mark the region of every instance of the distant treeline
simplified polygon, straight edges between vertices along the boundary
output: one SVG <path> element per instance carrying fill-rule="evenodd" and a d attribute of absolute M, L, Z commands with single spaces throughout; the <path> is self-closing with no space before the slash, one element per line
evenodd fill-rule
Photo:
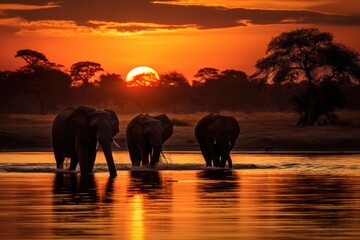
<path fill-rule="evenodd" d="M 147 87 L 128 87 L 120 75 L 109 73 L 99 75 L 103 70 L 99 64 L 91 62 L 79 62 L 74 64 L 69 71 L 65 71 L 62 66 L 49 62 L 44 55 L 34 50 L 19 50 L 16 56 L 24 59 L 27 64 L 16 71 L 0 71 L 0 113 L 55 113 L 69 106 L 89 105 L 98 108 L 110 108 L 122 112 L 166 112 L 189 113 L 199 111 L 206 111 L 217 112 L 222 110 L 235 111 L 294 111 L 294 106 L 290 100 L 295 96 L 301 95 L 304 90 L 304 86 L 300 84 L 284 85 L 260 84 L 250 80 L 247 74 L 238 70 L 228 70 L 220 71 L 214 68 L 203 68 L 198 71 L 190 83 L 183 74 L 175 71 L 160 74 L 160 79 L 155 86 Z M 360 110 L 359 91 L 359 86 L 343 85 L 342 88 L 345 99 L 346 109 Z"/>

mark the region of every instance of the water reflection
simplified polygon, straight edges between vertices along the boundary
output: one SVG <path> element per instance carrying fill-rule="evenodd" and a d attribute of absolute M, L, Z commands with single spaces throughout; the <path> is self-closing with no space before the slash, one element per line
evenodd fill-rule
<path fill-rule="evenodd" d="M 218 234 L 223 238 L 237 236 L 238 229 L 235 227 L 238 223 L 239 219 L 239 213 L 238 209 L 239 201 L 239 176 L 235 171 L 227 170 L 205 170 L 197 173 L 197 177 L 199 180 L 197 186 L 198 203 L 199 219 L 197 222 L 202 224 L 196 227 L 205 235 Z"/>
<path fill-rule="evenodd" d="M 77 174 L 65 174 L 59 173 L 55 175 L 53 186 L 53 217 L 54 225 L 53 229 L 54 235 L 63 237 L 66 236 L 68 237 L 106 235 L 110 232 L 109 224 L 112 213 L 111 208 L 108 204 L 113 202 L 113 186 L 114 180 L 109 178 L 105 188 L 104 195 L 100 198 L 96 179 L 94 175 L 90 175 L 84 178 Z M 101 203 L 107 203 L 105 206 Z"/>
<path fill-rule="evenodd" d="M 230 171 L 170 170 L 162 170 L 158 172 L 140 172 L 118 171 L 118 178 L 109 179 L 105 164 L 104 172 L 99 172 L 87 179 L 81 179 L 79 174 L 59 174 L 55 176 L 52 172 L 38 172 L 38 163 L 28 164 L 26 170 L 21 172 L 10 170 L 22 168 L 24 165 L 9 164 L 7 168 L 10 172 L 0 171 L 0 239 L 65 239 L 90 238 L 109 239 L 252 239 L 360 239 L 360 186 L 359 157 L 333 156 L 327 159 L 322 156 L 309 158 L 301 156 L 297 159 L 287 156 L 280 157 L 267 155 L 243 161 L 264 165 L 286 166 L 286 168 L 270 169 L 239 169 Z M 184 161 L 191 162 L 192 158 Z"/>
<path fill-rule="evenodd" d="M 53 193 L 56 194 L 69 194 L 68 196 L 64 196 L 59 199 L 55 198 L 54 200 L 61 200 L 61 204 L 65 205 L 88 203 L 97 203 L 99 199 L 97 193 L 96 181 L 94 175 L 90 175 L 84 178 L 77 174 L 66 174 L 58 173 L 55 175 Z M 57 206 L 60 203 L 56 203 Z"/>
<path fill-rule="evenodd" d="M 238 179 L 239 178 L 235 171 L 228 170 L 206 170 L 197 172 L 197 176 L 200 180 L 198 186 L 198 194 L 201 199 L 210 199 L 214 201 L 220 200 L 221 201 L 225 198 L 231 201 L 238 201 L 239 182 Z M 229 194 L 222 194 L 227 193 Z"/>
<path fill-rule="evenodd" d="M 354 203 L 358 200 L 354 194 L 355 189 L 352 189 L 354 182 L 350 182 L 348 178 L 339 176 L 335 178 L 324 175 L 317 176 L 307 175 L 295 176 L 297 177 L 282 178 L 278 180 L 279 186 L 274 194 L 274 200 L 279 206 L 277 217 L 280 220 L 276 221 L 283 227 L 276 228 L 278 232 L 285 235 L 291 233 L 298 233 L 309 237 L 314 235 L 325 238 L 331 238 L 335 231 L 339 231 L 344 228 L 348 230 L 342 234 L 346 236 L 351 236 L 357 232 L 360 225 L 358 218 L 359 211 Z M 309 230 L 305 233 L 297 226 L 300 223 Z"/>
<path fill-rule="evenodd" d="M 130 178 L 130 183 L 128 191 L 130 195 L 139 193 L 140 194 L 145 194 L 150 198 L 154 198 L 159 197 L 159 194 L 162 194 L 162 182 L 160 173 L 157 171 L 134 171 L 130 172 L 131 177 Z"/>
<path fill-rule="evenodd" d="M 130 228 L 129 230 L 131 239 L 146 239 L 151 238 L 153 232 L 158 232 L 160 228 L 164 232 L 171 231 L 172 225 L 172 219 L 171 215 L 172 209 L 172 181 L 162 177 L 162 174 L 156 171 L 134 171 L 130 173 L 130 182 L 128 186 L 127 195 L 130 207 Z"/>

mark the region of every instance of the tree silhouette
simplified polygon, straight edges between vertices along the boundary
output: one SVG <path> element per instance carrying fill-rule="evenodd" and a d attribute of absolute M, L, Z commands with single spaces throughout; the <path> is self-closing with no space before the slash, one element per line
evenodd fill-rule
<path fill-rule="evenodd" d="M 50 62 L 44 54 L 33 50 L 27 49 L 21 49 L 23 50 L 18 50 L 15 56 L 16 57 L 20 57 L 28 64 L 22 68 L 24 68 L 29 71 L 35 71 L 37 67 L 38 68 L 59 68 L 64 66 L 54 63 Z"/>
<path fill-rule="evenodd" d="M 329 84 L 338 83 L 347 83 L 358 84 L 360 79 L 360 67 L 359 54 L 356 52 L 339 43 L 334 42 L 332 34 L 325 32 L 321 32 L 315 28 L 303 28 L 292 31 L 283 33 L 271 40 L 266 51 L 266 56 L 257 61 L 256 66 L 257 71 L 252 77 L 260 82 L 292 85 L 290 84 L 305 82 L 305 92 L 299 96 L 301 104 L 298 104 L 300 116 L 297 126 L 315 125 L 321 117 L 333 116 L 335 108 L 334 102 L 321 102 L 325 99 L 337 97 L 334 90 L 334 95 L 328 96 Z M 328 107 L 320 107 L 328 104 Z"/>
<path fill-rule="evenodd" d="M 11 77 L 16 85 L 23 93 L 19 105 L 24 107 L 24 103 L 27 98 L 32 95 L 37 99 L 39 105 L 39 109 L 41 114 L 45 114 L 45 101 L 50 101 L 48 94 L 53 92 L 53 90 L 58 91 L 62 89 L 64 85 L 66 89 L 69 84 L 65 81 L 68 79 L 64 75 L 58 68 L 62 66 L 54 63 L 50 62 L 45 55 L 39 52 L 33 50 L 27 49 L 17 51 L 16 57 L 21 57 L 27 64 L 18 70 L 16 74 L 12 74 Z M 62 79 L 60 82 L 57 80 Z"/>
<path fill-rule="evenodd" d="M 87 61 L 83 61 L 75 63 L 71 66 L 70 73 L 73 82 L 73 86 L 77 87 L 84 86 L 82 87 L 87 88 L 91 85 L 90 80 L 93 76 L 94 77 L 97 72 L 104 71 L 100 64 L 98 63 Z"/>
<path fill-rule="evenodd" d="M 18 51 L 17 52 L 15 56 L 16 57 L 20 57 L 24 59 L 24 60 L 27 64 L 27 66 L 33 67 L 46 66 L 50 63 L 44 54 L 41 53 L 33 50 L 27 49 L 23 49 Z"/>
<path fill-rule="evenodd" d="M 198 71 L 194 76 L 196 78 L 192 83 L 193 86 L 199 86 L 203 84 L 207 81 L 210 80 L 217 79 L 219 74 L 219 70 L 215 68 L 211 68 L 207 67 L 208 68 L 203 68 L 199 70 Z"/>
<path fill-rule="evenodd" d="M 188 87 L 190 86 L 188 81 L 184 75 L 175 71 L 171 71 L 167 73 L 165 73 L 160 75 L 160 80 L 159 85 L 162 86 L 182 87 Z"/>
<path fill-rule="evenodd" d="M 102 103 L 102 107 L 108 107 L 110 102 L 112 99 L 117 100 L 121 97 L 122 91 L 125 86 L 125 84 L 123 80 L 120 75 L 112 73 L 112 74 L 108 73 L 106 74 L 102 74 L 99 79 L 97 86 L 98 88 L 96 93 L 100 96 L 99 103 Z"/>
<path fill-rule="evenodd" d="M 152 72 L 145 72 L 134 76 L 132 80 L 128 82 L 127 81 L 127 86 L 130 87 L 154 87 L 158 85 L 159 84 L 159 80 L 156 74 Z"/>
<path fill-rule="evenodd" d="M 317 102 L 315 114 L 314 118 L 318 119 L 317 121 L 319 125 L 328 125 L 336 122 L 338 119 L 334 112 L 336 108 L 342 108 L 344 103 L 344 95 L 339 86 L 334 82 L 329 82 L 328 84 L 324 84 L 314 89 L 316 96 L 318 97 Z M 308 92 L 304 91 L 301 95 L 292 97 L 291 100 L 295 105 L 295 108 L 299 113 L 301 115 L 308 104 L 309 97 L 307 96 Z M 302 121 L 301 117 L 299 121 Z M 300 125 L 300 123 L 297 124 Z"/>
<path fill-rule="evenodd" d="M 190 84 L 186 78 L 183 74 L 176 71 L 171 71 L 160 75 L 160 77 L 157 97 L 159 107 L 169 109 L 174 112 L 185 111 L 185 109 L 189 104 L 189 98 Z"/>

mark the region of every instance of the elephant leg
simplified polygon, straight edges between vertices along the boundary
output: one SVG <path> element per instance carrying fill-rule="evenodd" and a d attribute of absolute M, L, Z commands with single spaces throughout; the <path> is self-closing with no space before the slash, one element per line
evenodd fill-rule
<path fill-rule="evenodd" d="M 224 168 L 226 164 L 226 160 L 227 162 L 226 157 L 222 156 L 221 157 L 221 158 L 219 162 L 219 167 Z"/>
<path fill-rule="evenodd" d="M 137 150 L 132 150 L 134 149 L 129 148 L 129 153 L 133 168 L 135 166 L 140 166 L 140 156 Z"/>
<path fill-rule="evenodd" d="M 149 163 L 149 153 L 150 152 L 146 151 L 145 147 L 142 147 L 140 152 L 142 164 L 144 167 L 144 165 L 148 165 Z"/>
<path fill-rule="evenodd" d="M 232 160 L 230 156 L 230 155 L 226 156 L 222 156 L 221 158 L 221 162 L 220 164 L 223 169 L 226 165 L 227 160 L 228 162 L 229 168 L 232 168 Z"/>
<path fill-rule="evenodd" d="M 82 144 L 83 143 L 77 143 L 76 149 L 77 153 L 79 159 L 80 167 L 81 174 L 86 174 L 90 173 L 89 168 L 89 159 L 87 146 Z"/>
<path fill-rule="evenodd" d="M 211 151 L 208 151 L 210 150 L 206 147 L 201 147 L 201 151 L 206 163 L 207 168 L 208 167 L 211 167 L 212 165 L 212 156 Z"/>
<path fill-rule="evenodd" d="M 63 165 L 65 158 L 61 156 L 55 156 L 56 161 L 57 169 L 63 169 L 64 166 Z"/>
<path fill-rule="evenodd" d="M 228 161 L 229 168 L 232 168 L 232 160 L 230 156 L 230 154 L 227 159 Z"/>
<path fill-rule="evenodd" d="M 214 149 L 213 157 L 214 155 L 213 159 L 213 163 L 214 167 L 219 167 L 221 166 L 220 161 L 220 156 Z"/>
<path fill-rule="evenodd" d="M 89 151 L 89 171 L 92 172 L 93 172 L 93 169 L 96 157 L 97 151 L 96 152 L 96 148 L 94 145 L 94 148 L 90 148 Z"/>
<path fill-rule="evenodd" d="M 65 159 L 66 158 L 62 155 L 60 150 L 56 143 L 53 144 L 54 152 L 54 156 L 56 161 L 56 165 L 57 169 L 63 169 L 63 163 Z"/>
<path fill-rule="evenodd" d="M 77 165 L 79 161 L 77 156 L 75 155 L 71 157 L 71 161 L 70 163 L 69 170 L 76 170 Z"/>
<path fill-rule="evenodd" d="M 149 153 L 145 153 L 145 155 L 142 159 L 142 165 L 149 165 Z"/>

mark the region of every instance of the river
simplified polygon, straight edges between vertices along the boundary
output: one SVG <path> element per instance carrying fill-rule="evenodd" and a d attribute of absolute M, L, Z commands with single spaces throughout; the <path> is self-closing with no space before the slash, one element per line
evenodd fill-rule
<path fill-rule="evenodd" d="M 360 239 L 360 155 L 288 154 L 233 154 L 233 169 L 220 170 L 206 167 L 201 155 L 197 153 L 166 153 L 156 172 L 146 168 L 132 169 L 126 152 L 115 152 L 114 157 L 118 170 L 118 176 L 114 179 L 109 179 L 104 158 L 100 154 L 95 167 L 95 173 L 85 180 L 78 173 L 56 172 L 54 160 L 52 153 L 0 153 L 0 239 L 61 239 L 65 238 L 138 239 L 293 239 Z"/>

